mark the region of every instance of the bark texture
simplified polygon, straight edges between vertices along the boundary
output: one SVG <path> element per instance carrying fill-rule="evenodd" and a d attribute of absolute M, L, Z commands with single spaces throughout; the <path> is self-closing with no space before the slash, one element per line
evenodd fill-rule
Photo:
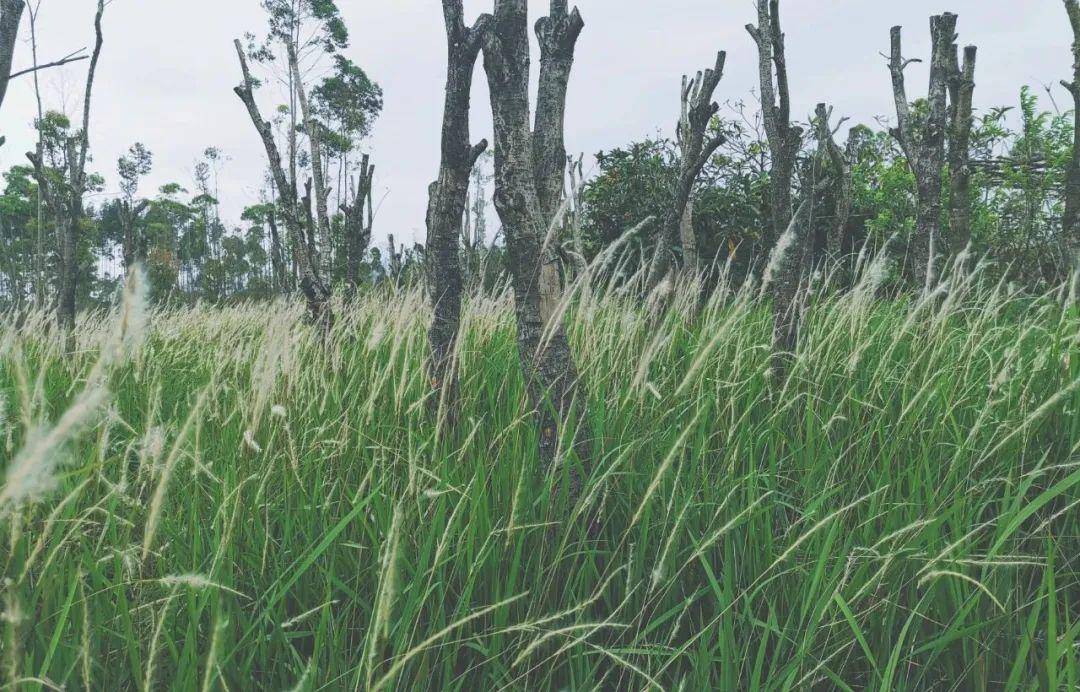
<path fill-rule="evenodd" d="M 971 218 L 972 214 L 971 191 L 970 141 L 974 123 L 973 104 L 977 50 L 976 46 L 967 46 L 964 50 L 964 59 L 961 65 L 956 47 L 954 45 L 950 65 L 949 93 L 951 102 L 948 161 L 950 174 L 949 245 L 953 252 L 964 250 L 971 240 Z"/>
<path fill-rule="evenodd" d="M 693 212 L 691 203 L 694 187 L 702 170 L 710 158 L 726 140 L 720 133 L 707 138 L 707 130 L 712 118 L 719 110 L 719 105 L 713 101 L 713 95 L 722 78 L 727 54 L 721 50 L 717 55 L 714 67 L 698 73 L 694 79 L 683 78 L 681 93 L 681 112 L 677 129 L 680 154 L 679 172 L 670 207 L 666 211 L 659 241 L 649 279 L 649 290 L 656 288 L 669 274 L 673 261 L 674 247 L 682 242 L 684 267 L 691 270 L 696 269 L 696 237 L 693 230 Z"/>
<path fill-rule="evenodd" d="M 469 119 L 474 72 L 484 34 L 491 21 L 490 15 L 482 15 L 471 28 L 464 23 L 462 0 L 442 0 L 448 50 L 446 86 L 441 141 L 441 157 L 438 178 L 430 185 L 427 215 L 427 268 L 428 288 L 434 311 L 429 337 L 431 352 L 428 368 L 432 389 L 445 393 L 446 410 L 453 411 L 457 389 L 452 364 L 452 356 L 459 331 L 464 281 L 458 244 L 468 199 L 470 174 L 478 158 L 489 146 L 485 139 L 474 145 L 470 141 Z"/>
<path fill-rule="evenodd" d="M 234 42 L 242 72 L 243 82 L 233 89 L 246 107 L 249 115 L 263 143 L 271 172 L 278 193 L 279 205 L 293 248 L 293 255 L 298 267 L 301 289 L 304 294 L 313 320 L 327 331 L 332 324 L 333 317 L 329 302 L 330 292 L 319 277 L 310 245 L 305 239 L 303 226 L 300 220 L 296 188 L 290 184 L 283 167 L 280 153 L 273 135 L 272 125 L 263 118 L 254 97 L 256 83 L 251 74 L 241 43 L 237 38 Z"/>
<path fill-rule="evenodd" d="M 891 48 L 889 64 L 897 113 L 897 125 L 890 133 L 898 140 L 916 180 L 917 208 L 916 230 L 908 247 L 916 283 L 922 284 L 925 294 L 933 289 L 937 281 L 938 256 L 941 248 L 940 225 L 942 210 L 941 198 L 946 132 L 948 121 L 947 102 L 950 67 L 955 52 L 954 45 L 957 15 L 949 13 L 931 17 L 932 52 L 928 98 L 928 117 L 921 128 L 916 127 L 911 114 L 905 83 L 904 70 L 915 59 L 904 59 L 902 52 L 902 29 L 898 26 L 891 29 Z"/>
<path fill-rule="evenodd" d="M 272 208 L 267 215 L 267 221 L 271 243 L 270 256 L 273 274 L 273 284 L 276 291 L 284 292 L 291 289 L 291 277 L 286 264 L 283 248 L 277 223 L 276 213 Z"/>
<path fill-rule="evenodd" d="M 1076 0 L 1064 0 L 1074 37 L 1072 47 L 1074 70 L 1072 81 L 1064 81 L 1063 85 L 1070 91 L 1074 100 L 1074 134 L 1073 157 L 1067 175 L 1065 189 L 1065 207 L 1063 219 L 1063 233 L 1073 255 L 1072 259 L 1075 270 L 1080 270 L 1080 2 Z"/>
<path fill-rule="evenodd" d="M 0 0 L 0 107 L 2 105 L 7 89 L 11 72 L 15 45 L 17 40 L 18 31 L 25 5 L 24 0 Z M 0 145 L 4 141 L 0 137 Z"/>
<path fill-rule="evenodd" d="M 769 177 L 773 238 L 778 239 L 787 231 L 793 211 L 792 187 L 796 158 L 803 141 L 803 129 L 790 123 L 791 112 L 789 84 L 786 62 L 785 38 L 781 28 L 778 0 L 757 0 L 758 26 L 747 25 L 746 29 L 757 45 L 760 92 L 763 120 L 770 151 L 770 164 Z"/>
<path fill-rule="evenodd" d="M 566 0 L 552 0 L 549 15 L 536 24 L 541 47 L 541 83 L 536 116 L 537 128 L 558 130 L 533 132 L 530 126 L 529 72 L 530 56 L 526 0 L 497 0 L 491 25 L 483 35 L 483 54 L 493 112 L 495 161 L 495 205 L 503 225 L 514 291 L 519 353 L 540 430 L 540 457 L 548 467 L 555 461 L 561 427 L 576 409 L 578 413 L 572 445 L 583 465 L 588 465 L 590 436 L 584 414 L 584 396 L 579 396 L 578 375 L 561 319 L 548 324 L 542 314 L 540 285 L 544 240 L 554 218 L 550 215 L 557 206 L 556 177 L 561 189 L 565 156 L 562 131 L 566 87 L 576 41 L 584 25 L 577 8 L 568 13 Z M 571 472 L 569 492 L 574 498 L 580 493 L 582 478 Z"/>

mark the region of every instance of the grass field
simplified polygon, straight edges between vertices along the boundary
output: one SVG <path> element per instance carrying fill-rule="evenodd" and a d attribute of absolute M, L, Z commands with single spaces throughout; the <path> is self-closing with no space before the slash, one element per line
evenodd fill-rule
<path fill-rule="evenodd" d="M 72 357 L 44 330 L 42 317 L 0 330 L 4 487 L 0 494 L 4 574 L 0 679 L 21 689 L 687 689 L 1076 689 L 1080 682 L 1080 322 L 1076 308 L 968 281 L 927 302 L 872 300 L 872 286 L 818 302 L 805 324 L 799 353 L 784 383 L 770 376 L 768 315 L 753 295 L 716 295 L 701 316 L 691 320 L 694 290 L 681 290 L 660 325 L 632 300 L 583 294 L 567 319 L 588 395 L 596 461 L 577 507 L 551 491 L 558 479 L 540 472 L 517 357 L 509 295 L 472 297 L 459 354 L 462 394 L 455 432 L 436 435 L 423 366 L 428 308 L 420 291 L 376 292 L 340 314 L 330 341 L 323 346 L 295 304 L 145 312 L 135 289 L 115 316 L 85 316 Z"/>

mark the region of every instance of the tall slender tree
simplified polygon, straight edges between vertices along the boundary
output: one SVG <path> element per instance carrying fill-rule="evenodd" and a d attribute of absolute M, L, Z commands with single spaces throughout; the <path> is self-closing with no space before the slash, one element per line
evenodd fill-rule
<path fill-rule="evenodd" d="M 315 264 L 312 244 L 310 240 L 315 231 L 309 223 L 306 237 L 301 219 L 296 187 L 286 174 L 271 123 L 263 119 L 254 95 L 257 84 L 250 71 L 245 53 L 238 38 L 234 42 L 242 72 L 242 83 L 233 89 L 243 103 L 263 143 L 271 173 L 277 190 L 280 212 L 285 222 L 299 272 L 301 289 L 305 296 L 312 319 L 327 331 L 333 320 L 329 290 L 320 277 Z"/>
<path fill-rule="evenodd" d="M 1074 102 L 1074 139 L 1072 160 L 1067 172 L 1065 190 L 1065 207 L 1063 219 L 1063 233 L 1072 250 L 1074 266 L 1080 271 L 1080 2 L 1076 0 L 1065 0 L 1065 6 L 1073 32 L 1072 50 L 1074 63 L 1073 68 L 1074 72 L 1072 80 L 1062 82 L 1072 95 Z"/>
<path fill-rule="evenodd" d="M 86 166 L 88 161 L 92 94 L 98 64 L 104 40 L 102 26 L 105 4 L 104 0 L 98 0 L 94 21 L 95 42 L 85 83 L 81 129 L 65 142 L 65 169 L 63 178 L 58 181 L 49 175 L 46 164 L 40 152 L 30 152 L 26 155 L 33 165 L 36 179 L 48 206 L 57 211 L 60 233 L 59 292 L 57 304 L 57 317 L 60 328 L 70 332 L 75 323 L 78 269 L 77 262 L 77 250 L 80 230 L 85 216 L 84 198 L 88 185 Z"/>
<path fill-rule="evenodd" d="M 448 405 L 443 410 L 452 411 L 457 388 L 452 366 L 452 356 L 460 325 L 463 280 L 458 242 L 468 199 L 470 174 L 478 158 L 487 149 L 488 141 L 482 140 L 475 145 L 470 142 L 470 100 L 476 61 L 479 55 L 483 35 L 491 21 L 491 15 L 482 15 L 471 28 L 465 24 L 462 0 L 443 0 L 443 13 L 448 46 L 446 86 L 441 141 L 441 159 L 437 180 L 430 185 L 427 218 L 428 289 L 435 310 L 429 334 L 431 355 L 428 368 L 433 388 L 441 392 Z"/>
<path fill-rule="evenodd" d="M 704 166 L 726 139 L 720 132 L 707 137 L 707 131 L 712 118 L 719 110 L 719 104 L 713 101 L 713 95 L 722 78 L 727 54 L 721 50 L 717 55 L 714 67 L 697 73 L 694 79 L 683 76 L 681 92 L 681 111 L 677 129 L 680 157 L 678 171 L 670 207 L 666 210 L 649 279 L 650 288 L 655 288 L 668 275 L 672 262 L 673 249 L 678 243 L 682 245 L 684 267 L 690 271 L 697 271 L 697 240 L 693 227 L 693 191 Z"/>
<path fill-rule="evenodd" d="M 950 66 L 955 54 L 954 44 L 957 16 L 951 12 L 931 17 L 932 52 L 928 96 L 928 115 L 921 127 L 914 121 L 905 85 L 904 69 L 918 59 L 904 59 L 902 51 L 902 27 L 892 27 L 889 66 L 897 115 L 897 126 L 890 131 L 900 145 L 916 180 L 917 202 L 916 228 L 909 244 L 909 256 L 912 261 L 916 282 L 922 284 L 924 293 L 928 293 L 936 284 L 938 257 L 941 247 L 942 182 L 948 121 L 947 103 Z"/>
<path fill-rule="evenodd" d="M 566 0 L 551 0 L 549 15 L 539 20 L 536 27 L 541 49 L 541 74 L 534 131 L 530 123 L 529 71 L 530 53 L 527 0 L 496 0 L 491 26 L 483 35 L 484 64 L 488 81 L 494 121 L 495 168 L 495 206 L 503 225 L 514 292 L 519 354 L 526 377 L 530 399 L 540 427 L 540 455 L 543 464 L 550 465 L 555 461 L 563 424 L 572 427 L 571 445 L 584 465 L 588 465 L 590 442 L 583 395 L 579 386 L 578 374 L 561 318 L 556 314 L 543 314 L 541 280 L 545 240 L 559 206 L 566 162 L 563 135 L 566 93 L 575 47 L 584 23 L 578 10 L 568 11 Z M 569 489 L 572 496 L 579 494 L 583 480 L 571 467 Z M 570 420 L 576 410 L 577 421 Z"/>
<path fill-rule="evenodd" d="M 757 45 L 758 53 L 759 83 L 763 122 L 769 146 L 770 163 L 769 174 L 770 200 L 773 238 L 778 240 L 787 229 L 793 213 L 792 186 L 797 155 L 802 145 L 804 131 L 791 123 L 791 102 L 786 57 L 785 37 L 780 24 L 779 0 L 756 0 L 758 25 L 747 24 L 746 29 Z"/>
<path fill-rule="evenodd" d="M 785 36 L 781 28 L 779 0 L 757 0 L 758 25 L 747 25 L 746 29 L 757 45 L 762 119 L 769 147 L 770 162 L 769 177 L 772 234 L 776 241 L 770 266 L 774 328 L 773 333 L 773 349 L 779 358 L 794 351 L 799 327 L 797 293 L 804 277 L 809 233 L 799 217 L 813 203 L 809 198 L 800 203 L 799 216 L 793 213 L 792 186 L 798 152 L 802 146 L 804 132 L 802 128 L 792 124 L 789 79 L 787 70 Z"/>

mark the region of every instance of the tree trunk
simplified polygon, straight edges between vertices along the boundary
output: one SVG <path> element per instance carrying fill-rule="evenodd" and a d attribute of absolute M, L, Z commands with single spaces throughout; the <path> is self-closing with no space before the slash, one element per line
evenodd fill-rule
<path fill-rule="evenodd" d="M 951 57 L 949 88 L 951 104 L 951 120 L 948 157 L 950 173 L 950 249 L 955 252 L 965 250 L 971 239 L 971 217 L 972 213 L 971 190 L 970 143 L 974 123 L 973 110 L 973 95 L 975 87 L 975 70 L 977 51 L 976 46 L 967 46 L 964 51 L 964 58 L 962 68 L 955 49 Z"/>
<path fill-rule="evenodd" d="M 25 5 L 24 0 L 0 0 L 0 105 L 1 107 L 7 90 L 12 66 L 15 45 L 17 40 L 18 31 Z M 4 140 L 0 138 L 0 146 Z"/>
<path fill-rule="evenodd" d="M 790 119 L 790 96 L 784 35 L 780 25 L 779 0 L 757 0 L 758 26 L 747 25 L 746 29 L 757 45 L 760 92 L 764 127 L 769 145 L 771 162 L 769 177 L 773 241 L 778 240 L 787 231 L 793 211 L 792 188 L 796 157 L 802 143 L 803 132 L 801 128 L 792 126 Z"/>
<path fill-rule="evenodd" d="M 793 212 L 792 185 L 797 155 L 802 145 L 803 129 L 791 124 L 790 90 L 786 62 L 785 38 L 781 26 L 778 0 L 757 0 L 758 26 L 747 25 L 746 29 L 757 45 L 763 121 L 769 146 L 771 162 L 769 178 L 774 244 L 770 266 L 776 274 L 771 282 L 774 329 L 774 354 L 778 360 L 785 359 L 796 350 L 800 313 L 796 306 L 798 292 L 804 278 L 805 260 L 809 253 L 808 243 L 811 235 Z M 799 208 L 805 211 L 812 193 Z"/>
<path fill-rule="evenodd" d="M 818 165 L 825 169 L 830 191 L 828 208 L 818 213 L 824 225 L 824 253 L 827 260 L 838 263 L 842 282 L 847 282 L 847 264 L 844 257 L 845 234 L 853 203 L 853 181 L 852 162 L 855 156 L 850 149 L 852 140 L 849 135 L 848 152 L 842 151 L 836 143 L 835 134 L 847 119 L 842 117 L 834 129 L 831 124 L 832 109 L 823 103 L 816 106 L 816 118 L 815 123 L 819 148 L 817 153 Z"/>
<path fill-rule="evenodd" d="M 280 236 L 274 211 L 272 209 L 267 216 L 267 222 L 271 241 L 270 256 L 273 275 L 273 285 L 276 291 L 282 292 L 288 290 L 288 277 Z"/>
<path fill-rule="evenodd" d="M 334 318 L 329 303 L 330 293 L 319 277 L 299 219 L 295 186 L 290 183 L 283 168 L 280 153 L 273 135 L 272 125 L 263 119 L 254 97 L 254 81 L 249 71 L 246 56 L 238 38 L 234 43 L 242 70 L 243 82 L 233 90 L 244 104 L 253 123 L 262 140 L 272 175 L 277 187 L 281 210 L 293 247 L 293 256 L 298 268 L 301 289 L 305 296 L 313 321 L 328 332 Z"/>
<path fill-rule="evenodd" d="M 491 19 L 489 15 L 481 16 L 473 27 L 464 24 L 462 0 L 442 0 L 448 46 L 445 97 L 441 144 L 441 161 L 437 180 L 430 185 L 426 222 L 427 227 L 428 287 L 434 311 L 429 337 L 431 352 L 428 368 L 432 389 L 443 393 L 446 411 L 454 411 L 457 391 L 452 358 L 460 327 L 463 281 L 459 246 L 465 209 L 468 201 L 469 177 L 477 159 L 487 146 L 487 140 L 471 145 L 469 123 L 473 77 L 483 35 Z"/>
<path fill-rule="evenodd" d="M 371 239 L 371 201 L 374 167 L 370 163 L 370 157 L 365 154 L 362 158 L 359 179 L 354 190 L 355 198 L 353 203 L 344 207 L 346 242 L 346 285 L 347 297 L 351 299 L 357 295 L 359 284 L 359 272 L 363 253 Z M 368 211 L 369 223 L 365 225 L 364 220 L 365 207 Z"/>
<path fill-rule="evenodd" d="M 683 250 L 683 269 L 693 275 L 700 270 L 696 236 L 694 225 L 694 199 L 689 199 L 681 219 L 679 228 L 680 238 Z"/>
<path fill-rule="evenodd" d="M 726 140 L 722 135 L 716 135 L 706 140 L 706 133 L 712 118 L 719 110 L 719 105 L 711 100 L 722 77 L 727 55 L 722 50 L 717 55 L 714 67 L 698 73 L 693 80 L 683 77 L 681 92 L 681 111 L 678 129 L 680 152 L 679 171 L 670 208 L 666 209 L 658 245 L 648 279 L 649 291 L 655 290 L 669 274 L 675 246 L 681 241 L 686 264 L 688 246 L 692 255 L 696 255 L 697 245 L 692 223 L 691 199 L 696 182 L 707 161 Z M 686 215 L 689 209 L 690 213 L 689 222 Z"/>
<path fill-rule="evenodd" d="M 1074 271 L 1080 271 L 1080 2 L 1076 0 L 1064 0 L 1074 36 L 1072 47 L 1074 62 L 1074 73 L 1072 82 L 1063 82 L 1074 98 L 1074 133 L 1073 156 L 1067 172 L 1065 188 L 1065 207 L 1062 225 L 1063 235 L 1071 252 Z"/>
<path fill-rule="evenodd" d="M 62 209 L 62 218 L 57 218 L 60 237 L 60 257 L 58 283 L 57 320 L 60 329 L 70 334 L 75 324 L 78 273 L 77 252 L 79 230 L 84 216 L 83 198 L 86 188 L 86 176 L 85 172 L 89 147 L 89 129 L 92 91 L 103 42 L 102 18 L 104 13 L 104 0 L 99 0 L 95 17 L 95 46 L 91 59 L 85 83 L 82 124 L 81 130 L 66 142 L 67 171 L 62 190 L 49 192 L 57 210 Z M 48 189 L 44 161 L 34 153 L 28 153 L 27 157 L 33 162 L 39 185 L 44 191 Z"/>
<path fill-rule="evenodd" d="M 543 243 L 552 220 L 544 211 L 552 209 L 553 179 L 562 172 L 551 170 L 552 154 L 562 141 L 564 92 L 577 38 L 584 24 L 577 10 L 568 13 L 566 0 L 552 0 L 550 15 L 536 24 L 541 46 L 541 86 L 536 119 L 539 127 L 559 129 L 559 133 L 539 132 L 535 143 L 529 120 L 529 47 L 526 0 L 498 0 L 491 28 L 483 36 L 484 61 L 493 111 L 495 155 L 495 206 L 503 225 L 514 291 L 519 353 L 527 381 L 530 400 L 540 427 L 539 451 L 542 463 L 549 467 L 555 462 L 562 424 L 574 425 L 572 446 L 587 469 L 591 444 L 583 395 L 579 394 L 578 374 L 561 320 L 547 325 L 541 307 L 540 281 Z M 571 470 L 569 492 L 573 498 L 580 494 L 583 479 Z M 569 421 L 577 405 L 576 425 Z M 561 153 L 559 167 L 566 164 Z"/>
<path fill-rule="evenodd" d="M 323 166 L 319 124 L 310 109 L 306 91 L 300 71 L 294 43 L 288 43 L 287 50 L 290 70 L 293 76 L 293 83 L 299 102 L 305 130 L 310 144 L 312 175 L 314 182 L 315 198 L 314 196 L 315 218 L 318 229 L 318 243 L 314 242 L 314 228 L 308 241 L 316 247 L 311 259 L 316 263 L 321 276 L 329 287 L 332 280 L 332 259 L 328 205 L 328 194 Z"/>
<path fill-rule="evenodd" d="M 937 284 L 938 256 L 941 250 L 940 224 L 942 211 L 941 193 L 945 155 L 945 138 L 948 119 L 947 97 L 951 62 L 955 55 L 954 41 L 957 18 L 956 14 L 947 13 L 931 18 L 932 52 L 928 98 L 929 113 L 922 133 L 914 131 L 905 85 L 904 70 L 913 60 L 902 57 L 901 26 L 893 27 L 891 31 L 891 53 L 889 63 L 898 118 L 897 127 L 890 130 L 901 146 L 916 180 L 917 200 L 916 230 L 908 247 L 916 283 L 922 285 L 924 294 L 928 294 Z"/>

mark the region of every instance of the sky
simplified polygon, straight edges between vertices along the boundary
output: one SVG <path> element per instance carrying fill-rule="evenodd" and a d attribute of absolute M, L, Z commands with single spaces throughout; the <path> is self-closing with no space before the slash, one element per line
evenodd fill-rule
<path fill-rule="evenodd" d="M 107 176 L 105 195 L 117 194 L 116 160 L 136 140 L 153 150 L 156 165 L 140 191 L 147 196 L 168 181 L 193 189 L 194 166 L 205 148 L 215 146 L 225 155 L 217 183 L 225 217 L 236 223 L 243 207 L 256 202 L 266 162 L 261 143 L 232 87 L 240 81 L 233 39 L 265 28 L 258 0 L 110 0 L 104 20 L 105 41 L 92 103 L 91 140 L 94 170 Z M 929 58 L 929 16 L 948 10 L 959 14 L 959 43 L 979 46 L 976 108 L 1016 103 L 1021 85 L 1032 85 L 1053 108 L 1042 87 L 1047 84 L 1061 109 L 1072 107 L 1058 80 L 1071 76 L 1070 31 L 1061 0 L 784 0 L 781 9 L 786 36 L 794 118 L 806 119 L 820 100 L 858 124 L 894 113 L 889 76 L 882 53 L 888 51 L 890 26 L 903 25 L 905 57 Z M 755 46 L 743 27 L 756 18 L 752 0 L 578 0 L 585 22 L 570 86 L 566 128 L 567 150 L 586 154 L 586 171 L 594 153 L 659 133 L 671 134 L 678 112 L 680 75 L 713 65 L 717 49 L 728 51 L 727 67 L 716 100 L 752 100 L 757 81 Z M 446 57 L 445 34 L 438 0 L 338 0 L 353 40 L 347 52 L 384 90 L 385 108 L 366 147 L 376 165 L 376 243 L 391 233 L 405 242 L 423 242 L 427 187 L 437 174 Z M 93 43 L 94 0 L 41 0 L 38 53 L 43 63 Z M 32 150 L 35 107 L 32 79 L 24 77 L 13 82 L 0 112 L 0 132 L 9 140 L 0 150 L 0 170 L 25 161 L 24 152 Z M 86 62 L 41 74 L 45 107 L 80 114 Z M 473 138 L 490 137 L 491 113 L 482 67 L 478 62 L 472 112 Z M 924 63 L 907 70 L 909 97 L 925 96 L 927 69 Z M 25 20 L 14 62 L 16 70 L 30 63 L 29 32 Z M 492 0 L 465 0 L 469 20 L 492 7 Z M 281 100 L 268 85 L 260 95 L 265 114 Z M 532 20 L 544 14 L 547 0 L 529 0 Z"/>

